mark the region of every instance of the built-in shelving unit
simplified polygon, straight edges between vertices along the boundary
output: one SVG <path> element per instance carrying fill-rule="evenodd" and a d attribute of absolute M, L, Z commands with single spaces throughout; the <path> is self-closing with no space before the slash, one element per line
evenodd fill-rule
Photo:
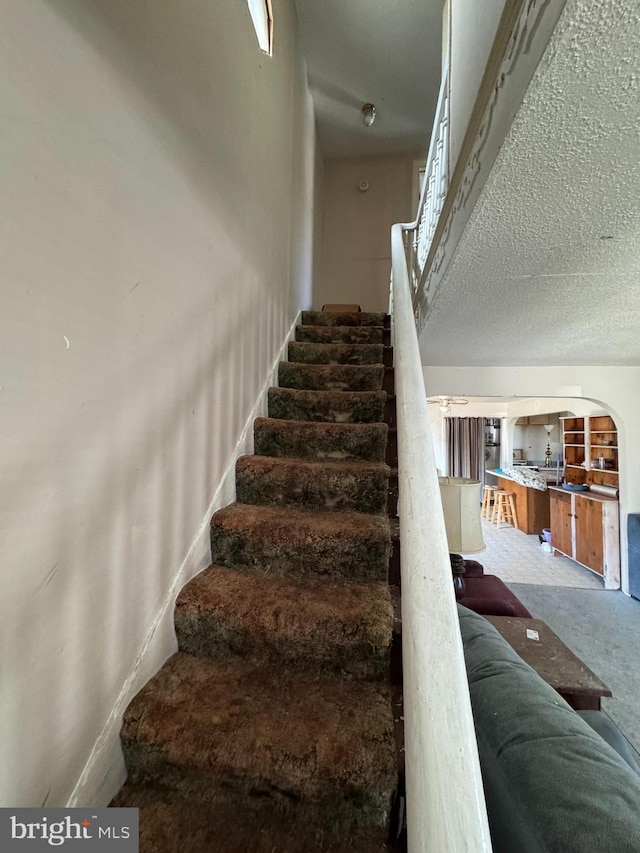
<path fill-rule="evenodd" d="M 619 467 L 617 431 L 613 419 L 608 415 L 584 417 L 562 417 L 565 473 L 565 481 L 570 483 L 592 485 L 604 485 L 617 488 Z"/>
<path fill-rule="evenodd" d="M 559 488 L 550 487 L 551 538 L 553 548 L 602 576 L 606 589 L 617 589 L 620 585 L 619 508 L 616 492 L 603 494 L 590 491 L 571 494 Z M 607 486 L 617 490 L 619 478 L 618 442 L 615 424 L 609 415 L 582 417 L 562 417 L 564 458 L 565 464 L 564 478 L 567 483 L 593 486 Z"/>

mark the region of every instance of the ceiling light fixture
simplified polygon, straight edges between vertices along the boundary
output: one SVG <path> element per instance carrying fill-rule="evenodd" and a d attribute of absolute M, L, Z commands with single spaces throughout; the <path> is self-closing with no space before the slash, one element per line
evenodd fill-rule
<path fill-rule="evenodd" d="M 366 127 L 371 127 L 375 120 L 377 111 L 375 105 L 371 103 L 364 103 L 361 109 L 363 116 L 363 121 Z"/>
<path fill-rule="evenodd" d="M 428 404 L 438 404 L 441 415 L 444 416 L 450 414 L 452 405 L 464 405 L 468 404 L 468 400 L 461 398 L 452 398 L 444 396 L 440 396 L 432 399 L 428 399 Z"/>

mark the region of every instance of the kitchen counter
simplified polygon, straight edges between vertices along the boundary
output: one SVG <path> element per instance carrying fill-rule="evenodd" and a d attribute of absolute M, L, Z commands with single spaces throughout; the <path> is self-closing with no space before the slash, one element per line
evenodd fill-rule
<path fill-rule="evenodd" d="M 527 534 L 540 534 L 543 528 L 550 528 L 550 498 L 548 490 L 543 491 L 520 484 L 507 475 L 494 471 L 485 472 L 497 478 L 497 487 L 512 492 L 514 497 L 518 522 L 518 529 Z"/>
<path fill-rule="evenodd" d="M 546 482 L 548 487 L 555 486 L 557 478 L 559 477 L 561 482 L 563 477 L 563 469 L 561 468 L 558 475 L 556 468 L 548 468 L 532 466 L 513 466 L 517 470 L 521 470 L 525 472 L 532 471 L 541 476 Z M 496 477 L 501 476 L 507 479 L 512 479 L 507 473 L 495 470 L 487 470 L 485 473 Z"/>

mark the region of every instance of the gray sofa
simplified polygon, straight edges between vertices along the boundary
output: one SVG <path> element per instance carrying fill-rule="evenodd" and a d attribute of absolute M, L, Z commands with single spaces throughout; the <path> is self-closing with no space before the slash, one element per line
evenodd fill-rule
<path fill-rule="evenodd" d="M 518 656 L 492 625 L 479 615 L 459 605 L 459 615 L 494 853 L 638 853 L 640 849 L 640 776 L 630 751 L 606 716 L 598 712 L 579 715 Z"/>

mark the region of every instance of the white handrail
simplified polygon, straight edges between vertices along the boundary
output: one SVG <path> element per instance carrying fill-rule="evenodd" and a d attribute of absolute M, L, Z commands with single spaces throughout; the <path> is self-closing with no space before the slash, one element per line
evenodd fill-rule
<path fill-rule="evenodd" d="M 491 846 L 467 681 L 431 435 L 427 418 L 427 405 L 402 232 L 415 230 L 416 223 L 392 226 L 392 290 L 398 442 L 402 596 L 403 672 L 408 847 L 409 853 L 488 853 Z"/>
<path fill-rule="evenodd" d="M 548 3 L 505 0 L 504 8 L 456 163 L 449 163 L 449 61 L 445 62 L 422 191 L 415 222 L 392 226 L 392 282 L 390 301 L 393 329 L 398 436 L 402 595 L 402 614 L 408 853 L 489 853 L 491 846 L 461 639 L 459 631 L 438 480 L 429 425 L 417 330 L 424 325 L 429 302 L 433 299 L 512 120 L 515 105 L 519 103 L 547 45 L 566 0 Z"/>

